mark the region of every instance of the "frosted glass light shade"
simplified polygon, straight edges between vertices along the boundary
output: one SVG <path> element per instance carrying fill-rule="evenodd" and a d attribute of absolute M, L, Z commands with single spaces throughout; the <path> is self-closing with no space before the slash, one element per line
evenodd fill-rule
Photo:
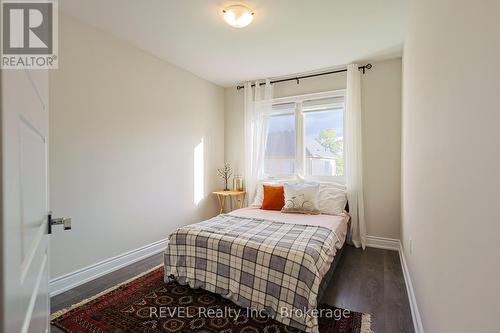
<path fill-rule="evenodd" d="M 227 23 L 233 27 L 237 28 L 241 28 L 247 26 L 252 22 L 254 13 L 250 8 L 243 5 L 233 5 L 223 9 L 223 13 L 224 19 Z"/>

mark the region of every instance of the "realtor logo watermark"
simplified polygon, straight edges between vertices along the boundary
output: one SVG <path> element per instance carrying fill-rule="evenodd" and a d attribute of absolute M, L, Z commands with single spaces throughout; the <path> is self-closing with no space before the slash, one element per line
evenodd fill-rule
<path fill-rule="evenodd" d="M 53 69 L 58 67 L 58 61 L 57 57 L 58 45 L 57 4 L 57 0 L 36 0 L 24 1 L 2 0 L 2 34 L 1 69 Z"/>

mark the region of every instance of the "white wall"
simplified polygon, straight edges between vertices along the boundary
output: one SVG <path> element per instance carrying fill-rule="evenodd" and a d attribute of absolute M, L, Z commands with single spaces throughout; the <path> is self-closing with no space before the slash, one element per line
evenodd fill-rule
<path fill-rule="evenodd" d="M 363 151 L 364 167 L 363 174 L 366 224 L 367 223 L 367 235 L 399 239 L 400 235 L 400 191 L 401 141 L 401 59 L 374 63 L 374 67 L 365 74 L 362 79 Z"/>
<path fill-rule="evenodd" d="M 59 24 L 59 69 L 51 71 L 50 84 L 50 192 L 51 208 L 56 216 L 69 216 L 73 218 L 73 230 L 64 233 L 59 227 L 51 237 L 51 276 L 55 277 L 164 238 L 179 225 L 193 223 L 217 214 L 217 203 L 209 192 L 221 186 L 214 174 L 224 161 L 224 90 L 185 71 L 158 59 L 111 36 L 62 15 Z M 194 202 L 194 150 L 203 138 L 204 145 L 204 198 L 197 206 Z"/>
<path fill-rule="evenodd" d="M 413 0 L 411 22 L 404 52 L 403 86 L 402 169 L 402 237 L 407 261 L 424 327 L 426 332 L 499 332 L 500 299 L 499 284 L 500 279 L 499 248 L 500 219 L 497 207 L 500 196 L 500 178 L 499 174 L 500 156 L 500 67 L 496 65 L 500 57 L 500 1 Z"/>
<path fill-rule="evenodd" d="M 373 63 L 373 68 L 365 73 L 362 78 L 363 126 L 365 199 L 367 227 L 367 231 L 369 235 L 392 238 L 400 238 L 400 197 L 401 101 L 401 59 L 393 59 L 385 61 Z M 225 155 L 226 161 L 232 164 L 238 173 L 244 174 L 244 117 L 243 90 L 237 91 L 235 87 L 225 88 Z M 346 85 L 346 74 L 341 74 L 331 75 L 301 80 L 298 86 L 294 81 L 276 84 L 274 89 L 275 97 L 280 97 L 298 95 L 331 90 L 344 89 Z"/>

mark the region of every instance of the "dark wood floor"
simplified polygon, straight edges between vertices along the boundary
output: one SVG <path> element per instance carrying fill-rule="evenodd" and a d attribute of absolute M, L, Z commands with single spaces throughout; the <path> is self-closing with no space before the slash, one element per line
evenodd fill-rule
<path fill-rule="evenodd" d="M 351 247 L 347 247 L 335 271 L 330 284 L 325 293 L 324 302 L 355 311 L 372 314 L 372 330 L 377 333 L 388 333 L 399 332 L 410 333 L 414 332 L 409 302 L 398 252 L 378 249 L 368 248 L 364 251 Z"/>
<path fill-rule="evenodd" d="M 394 251 L 368 248 L 364 251 L 351 247 L 347 247 L 333 276 L 332 281 L 325 294 L 323 301 L 336 306 L 372 315 L 372 330 L 376 333 L 391 333 L 395 332 L 414 333 L 409 303 L 398 253 Z M 51 299 L 51 308 L 52 312 L 62 309 L 98 293 L 157 265 L 162 263 L 162 255 L 158 254 L 89 282 L 56 296 Z M 63 332 L 52 325 L 52 332 Z"/>

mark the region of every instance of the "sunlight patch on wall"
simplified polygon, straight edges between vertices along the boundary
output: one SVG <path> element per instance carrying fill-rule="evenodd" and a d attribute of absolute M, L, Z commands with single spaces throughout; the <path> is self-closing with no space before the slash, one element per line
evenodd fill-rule
<path fill-rule="evenodd" d="M 204 198 L 204 191 L 205 193 L 204 184 L 204 139 L 202 138 L 200 142 L 194 149 L 194 205 L 198 205 L 200 201 Z"/>

